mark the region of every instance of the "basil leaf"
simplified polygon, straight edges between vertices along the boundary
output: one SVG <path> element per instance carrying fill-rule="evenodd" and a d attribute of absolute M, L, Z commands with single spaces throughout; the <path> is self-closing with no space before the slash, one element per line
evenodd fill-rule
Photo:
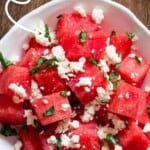
<path fill-rule="evenodd" d="M 5 58 L 4 57 L 1 51 L 0 54 L 0 62 L 4 68 L 7 68 L 8 66 L 14 64 L 12 62 Z"/>
<path fill-rule="evenodd" d="M 45 35 L 44 35 L 47 39 L 48 37 L 49 42 L 51 42 L 51 39 L 49 29 L 47 24 L 45 24 Z"/>
<path fill-rule="evenodd" d="M 116 31 L 112 30 L 110 36 L 111 37 L 116 35 Z"/>
<path fill-rule="evenodd" d="M 87 38 L 87 32 L 85 31 L 81 31 L 79 35 L 80 41 L 81 43 L 85 43 Z"/>
<path fill-rule="evenodd" d="M 128 38 L 132 40 L 133 39 L 136 37 L 135 33 L 129 32 L 127 34 Z"/>
<path fill-rule="evenodd" d="M 116 72 L 113 72 L 109 74 L 109 80 L 112 81 L 117 81 L 119 76 L 120 75 Z"/>
<path fill-rule="evenodd" d="M 65 90 L 63 91 L 62 92 L 61 90 L 60 95 L 64 97 L 70 96 L 68 95 L 69 91 Z"/>
<path fill-rule="evenodd" d="M 40 57 L 37 62 L 37 65 L 33 68 L 31 69 L 29 73 L 31 74 L 29 75 L 32 75 L 42 70 L 46 69 L 50 67 L 56 67 L 57 66 L 57 62 L 56 58 L 51 59 L 47 59 L 43 57 Z M 46 65 L 44 66 L 42 68 L 42 65 Z"/>
<path fill-rule="evenodd" d="M 109 145 L 116 145 L 119 141 L 118 137 L 116 136 L 111 135 L 113 134 L 109 134 L 106 136 L 106 140 Z"/>
<path fill-rule="evenodd" d="M 90 57 L 89 60 L 93 65 L 97 65 L 98 63 L 96 59 L 94 57 Z"/>
<path fill-rule="evenodd" d="M 149 116 L 150 114 L 150 106 L 147 106 L 147 112 Z"/>
<path fill-rule="evenodd" d="M 44 116 L 50 116 L 55 114 L 55 107 L 53 106 L 51 107 L 44 112 L 43 115 Z"/>
<path fill-rule="evenodd" d="M 137 56 L 134 57 L 137 63 L 140 64 L 142 63 L 141 59 Z"/>
<path fill-rule="evenodd" d="M 12 128 L 8 125 L 3 125 L 1 129 L 0 130 L 0 134 L 4 135 L 5 136 L 12 136 L 17 135 L 17 133 L 16 129 Z"/>
<path fill-rule="evenodd" d="M 59 148 L 61 147 L 61 144 L 62 142 L 60 138 L 57 138 L 56 146 Z"/>

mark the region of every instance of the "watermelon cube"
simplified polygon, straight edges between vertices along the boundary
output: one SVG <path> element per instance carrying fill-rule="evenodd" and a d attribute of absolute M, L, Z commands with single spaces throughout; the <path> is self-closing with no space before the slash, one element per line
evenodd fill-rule
<path fill-rule="evenodd" d="M 84 105 L 92 101 L 97 95 L 97 88 L 100 87 L 106 87 L 106 78 L 105 80 L 103 73 L 98 69 L 99 68 L 93 65 L 89 64 L 85 66 L 85 71 L 76 75 L 75 77 L 70 79 L 68 82 L 69 87 L 71 88 L 72 92 L 74 92 L 77 97 L 82 104 Z"/>
<path fill-rule="evenodd" d="M 34 128 L 30 126 L 25 128 L 24 128 L 20 131 L 19 136 L 20 139 L 23 145 L 22 146 L 22 150 L 45 150 L 42 145 L 41 141 L 40 140 L 38 131 Z"/>
<path fill-rule="evenodd" d="M 119 72 L 124 80 L 134 85 L 139 86 L 140 86 L 143 81 L 144 78 L 149 68 L 149 64 L 148 63 L 141 55 L 141 54 L 135 51 L 134 51 L 128 55 L 122 62 L 119 69 Z"/>
<path fill-rule="evenodd" d="M 39 72 L 34 75 L 34 79 L 35 79 L 39 86 L 40 88 L 41 86 L 41 90 L 44 95 L 48 95 L 59 91 L 67 89 L 66 88 L 66 87 L 63 80 L 60 78 L 57 72 L 57 69 L 55 68 L 50 68 L 45 71 L 41 71 Z"/>
<path fill-rule="evenodd" d="M 31 104 L 38 118 L 42 125 L 46 125 L 62 120 L 67 118 L 71 118 L 72 116 L 72 112 L 71 107 L 67 98 L 60 95 L 60 92 L 59 92 L 49 95 L 41 97 L 43 98 L 36 99 L 31 102 Z"/>
<path fill-rule="evenodd" d="M 127 35 L 115 35 L 111 36 L 110 40 L 110 44 L 114 45 L 116 47 L 116 51 L 122 55 L 122 58 L 125 58 L 129 53 L 131 51 L 132 41 Z"/>
<path fill-rule="evenodd" d="M 131 118 L 140 122 L 144 124 L 150 121 L 150 118 L 147 112 L 147 97 L 146 93 L 145 93 L 140 89 L 133 86 L 127 83 L 124 82 L 119 85 L 117 90 L 113 98 L 110 103 L 108 110 L 114 113 L 116 113 L 123 116 Z"/>
<path fill-rule="evenodd" d="M 119 136 L 120 143 L 123 147 L 123 150 L 144 150 L 148 149 L 148 148 L 150 145 L 150 141 L 142 131 L 135 123 L 136 122 L 131 121 L 133 122 L 131 122 L 128 124 L 128 128 L 127 128 L 120 133 Z"/>
<path fill-rule="evenodd" d="M 17 104 L 13 102 L 12 97 L 4 95 L 0 95 L 0 122 L 6 124 L 13 124 L 11 125 L 21 124 L 25 122 L 24 113 L 24 109 L 22 104 Z"/>
<path fill-rule="evenodd" d="M 30 84 L 31 80 L 29 74 L 29 70 L 27 68 L 13 65 L 12 65 L 8 67 L 3 73 L 0 77 L 0 94 L 6 94 L 11 96 L 16 95 L 22 98 L 26 98 L 25 99 L 29 97 L 30 95 Z"/>

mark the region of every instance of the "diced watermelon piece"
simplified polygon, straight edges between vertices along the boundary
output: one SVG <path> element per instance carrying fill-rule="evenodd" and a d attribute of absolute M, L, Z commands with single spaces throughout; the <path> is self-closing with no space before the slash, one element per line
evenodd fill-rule
<path fill-rule="evenodd" d="M 113 98 L 110 103 L 108 110 L 114 113 L 131 118 L 135 120 L 137 120 L 142 123 L 146 123 L 149 122 L 150 119 L 146 111 L 147 107 L 147 96 L 142 90 L 131 85 L 127 83 L 123 82 L 122 84 L 121 82 Z"/>
<path fill-rule="evenodd" d="M 119 73 L 121 74 L 123 79 L 128 82 L 137 86 L 140 86 L 143 81 L 144 78 L 148 70 L 149 66 L 148 62 L 138 53 L 138 52 L 134 51 L 130 53 L 122 62 L 119 68 Z"/>
<path fill-rule="evenodd" d="M 105 79 L 103 74 L 96 66 L 89 64 L 85 66 L 85 71 L 82 73 L 77 74 L 74 78 L 71 78 L 68 82 L 69 87 L 71 88 L 72 92 L 74 92 L 77 97 L 82 104 L 86 104 L 92 101 L 97 95 L 97 90 L 96 92 L 97 87 L 106 87 L 106 79 Z M 83 78 L 88 78 L 86 77 L 91 78 L 91 81 L 92 85 L 90 86 L 83 85 L 83 86 L 79 84 L 79 85 L 78 87 L 78 83 L 80 83 L 80 79 Z M 87 91 L 88 90 L 90 91 Z"/>
<path fill-rule="evenodd" d="M 12 97 L 4 95 L 0 95 L 0 122 L 6 124 L 13 124 L 11 125 L 21 124 L 25 122 L 24 114 L 24 110 L 22 104 L 17 104 L 13 102 Z"/>
<path fill-rule="evenodd" d="M 63 47 L 66 53 L 66 57 L 70 60 L 77 60 L 81 57 L 90 57 L 91 53 L 91 50 L 86 42 L 81 44 L 79 36 L 81 32 L 81 31 L 85 31 L 87 33 L 87 37 L 88 39 L 88 34 L 91 32 L 98 30 L 98 26 L 93 22 L 90 16 L 88 16 L 85 18 L 81 17 L 79 14 L 71 13 L 73 14 L 65 14 L 60 18 L 58 22 L 56 31 L 57 37 L 60 43 Z"/>
<path fill-rule="evenodd" d="M 23 145 L 22 150 L 45 150 L 42 146 L 39 136 L 39 135 L 38 131 L 34 128 L 30 126 L 29 127 L 23 128 L 21 131 L 19 137 L 20 135 L 20 140 L 22 141 Z"/>
<path fill-rule="evenodd" d="M 61 120 L 68 118 L 71 118 L 72 116 L 72 112 L 71 107 L 67 98 L 60 95 L 60 92 L 56 92 L 58 93 L 54 93 L 50 95 L 44 96 L 42 98 L 36 99 L 31 103 L 32 106 L 35 111 L 36 114 L 38 118 L 42 125 L 47 125 L 58 121 Z M 43 114 L 45 113 L 49 110 L 50 110 L 52 114 L 48 115 Z M 67 105 L 68 106 L 67 108 L 63 108 L 63 104 Z"/>
<path fill-rule="evenodd" d="M 79 142 L 80 146 L 80 148 L 66 148 L 64 147 L 60 149 L 63 150 L 77 150 L 81 149 L 90 150 L 100 150 L 100 144 L 99 139 L 97 133 L 97 126 L 95 122 L 90 122 L 88 123 L 80 123 L 80 124 L 79 128 L 75 129 L 76 130 L 71 131 L 71 136 L 76 135 L 78 135 L 80 138 Z"/>
<path fill-rule="evenodd" d="M 63 80 L 60 78 L 57 72 L 57 69 L 55 68 L 50 68 L 45 71 L 41 71 L 35 74 L 34 77 L 40 88 L 41 87 L 42 87 L 41 90 L 42 91 L 44 95 L 48 95 L 52 93 L 59 92 L 57 91 L 65 90 L 66 88 L 66 87 Z"/>
<path fill-rule="evenodd" d="M 132 42 L 132 40 L 126 35 L 113 35 L 115 36 L 111 36 L 110 40 L 110 44 L 114 45 L 115 46 L 118 53 L 121 53 L 123 59 L 124 58 L 125 58 L 131 50 Z"/>
<path fill-rule="evenodd" d="M 31 69 L 35 66 L 37 61 L 40 56 L 44 55 L 43 52 L 44 54 L 44 50 L 48 50 L 48 48 L 46 47 L 44 47 L 39 44 L 34 40 L 36 39 L 31 39 L 30 42 L 29 48 L 25 54 L 22 59 L 19 63 L 19 66 L 27 67 L 27 68 Z"/>
<path fill-rule="evenodd" d="M 123 150 L 146 150 L 150 145 L 150 141 L 142 131 L 135 123 L 136 122 L 131 122 L 130 124 L 129 122 L 128 128 L 127 128 L 120 133 L 119 136 L 120 143 L 123 147 Z"/>
<path fill-rule="evenodd" d="M 29 70 L 27 68 L 18 66 L 16 66 L 12 65 L 8 67 L 3 73 L 0 77 L 0 94 L 6 94 L 11 96 L 15 95 L 19 96 L 23 98 L 28 98 L 30 95 L 30 84 L 31 80 L 29 74 Z M 13 87 L 14 85 L 19 87 L 19 92 L 17 89 L 16 92 L 15 91 L 14 93 L 15 89 L 11 89 L 10 85 L 13 84 L 14 84 Z M 22 90 L 24 91 L 22 94 Z"/>

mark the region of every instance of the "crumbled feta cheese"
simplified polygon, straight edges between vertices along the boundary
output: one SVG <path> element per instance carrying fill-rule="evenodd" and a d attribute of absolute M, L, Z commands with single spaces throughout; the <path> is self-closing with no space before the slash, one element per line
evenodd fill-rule
<path fill-rule="evenodd" d="M 84 72 L 84 71 L 83 67 L 86 61 L 85 57 L 81 57 L 78 62 L 70 62 L 70 66 L 71 70 L 75 72 L 80 72 L 78 71 L 83 72 Z"/>
<path fill-rule="evenodd" d="M 56 144 L 57 142 L 57 138 L 56 137 L 52 135 L 53 136 L 51 136 L 47 139 L 47 143 L 50 144 Z"/>
<path fill-rule="evenodd" d="M 83 7 L 84 6 L 78 5 L 76 6 L 75 6 L 74 10 L 78 12 L 82 17 L 86 17 L 87 16 L 86 11 Z"/>
<path fill-rule="evenodd" d="M 92 77 L 80 77 L 79 80 L 78 84 L 77 82 L 76 85 L 77 87 L 84 86 L 89 86 L 89 88 L 92 84 Z"/>
<path fill-rule="evenodd" d="M 102 139 L 106 139 L 107 135 L 110 134 L 115 135 L 119 132 L 117 130 L 111 127 L 108 127 L 107 125 L 103 127 L 99 127 L 98 132 L 98 136 L 102 141 Z"/>
<path fill-rule="evenodd" d="M 104 73 L 106 73 L 110 71 L 108 64 L 107 64 L 105 59 L 100 59 L 99 63 L 98 64 L 98 65 Z"/>
<path fill-rule="evenodd" d="M 98 87 L 97 90 L 97 95 L 98 93 L 97 99 L 100 101 L 109 101 L 111 97 L 110 96 L 109 92 L 102 87 Z"/>
<path fill-rule="evenodd" d="M 15 95 L 12 97 L 13 102 L 18 104 L 24 101 L 23 99 Z"/>
<path fill-rule="evenodd" d="M 123 150 L 123 147 L 117 144 L 117 146 L 116 144 L 114 150 Z"/>
<path fill-rule="evenodd" d="M 109 36 L 106 40 L 106 44 L 107 46 L 110 45 L 110 38 Z"/>
<path fill-rule="evenodd" d="M 71 123 L 70 121 L 70 125 L 71 127 L 77 129 L 75 128 L 79 128 L 79 124 L 80 126 L 79 121 L 75 120 L 74 119 Z"/>
<path fill-rule="evenodd" d="M 62 110 L 67 111 L 70 107 L 70 105 L 68 104 L 62 104 L 62 106 L 61 104 Z"/>
<path fill-rule="evenodd" d="M 150 86 L 146 86 L 144 90 L 146 92 L 150 92 Z"/>
<path fill-rule="evenodd" d="M 23 48 L 22 46 L 23 50 L 27 50 L 29 48 L 29 44 L 28 45 L 27 43 L 23 44 Z"/>
<path fill-rule="evenodd" d="M 133 58 L 135 58 L 136 55 L 133 53 L 132 53 L 128 55 L 128 57 Z"/>
<path fill-rule="evenodd" d="M 106 57 L 108 57 L 108 61 L 110 64 L 116 64 L 116 63 L 120 63 L 121 62 L 121 57 L 117 54 L 117 52 L 116 52 L 116 47 L 113 45 L 106 46 Z M 106 59 L 107 59 L 107 58 Z"/>
<path fill-rule="evenodd" d="M 70 124 L 70 119 L 66 119 L 64 120 L 59 122 L 55 131 L 55 133 L 66 133 L 64 132 L 68 131 Z"/>
<path fill-rule="evenodd" d="M 100 24 L 104 18 L 103 10 L 99 8 L 94 8 L 92 12 L 92 19 L 98 24 Z"/>
<path fill-rule="evenodd" d="M 62 46 L 58 45 L 58 46 L 53 47 L 51 51 L 52 51 L 52 56 L 58 60 L 60 62 L 65 60 L 66 59 L 65 56 L 65 52 Z"/>
<path fill-rule="evenodd" d="M 110 150 L 109 146 L 107 145 L 105 145 L 101 147 L 101 150 Z"/>
<path fill-rule="evenodd" d="M 24 98 L 25 97 L 27 96 L 26 90 L 24 89 L 22 85 L 18 85 L 15 83 L 11 83 L 8 88 L 13 91 L 13 92 L 19 96 Z"/>
<path fill-rule="evenodd" d="M 31 83 L 31 95 L 33 99 L 40 98 L 42 97 L 42 94 L 36 81 L 32 80 Z"/>
<path fill-rule="evenodd" d="M 13 64 L 17 64 L 20 60 L 20 57 L 17 55 L 16 55 L 11 58 L 11 62 L 13 62 Z"/>
<path fill-rule="evenodd" d="M 21 141 L 19 140 L 15 143 L 14 148 L 14 150 L 21 150 L 23 145 Z"/>
<path fill-rule="evenodd" d="M 45 49 L 43 52 L 43 55 L 48 55 L 49 53 L 49 49 Z"/>
<path fill-rule="evenodd" d="M 119 132 L 120 131 L 124 129 L 125 128 L 126 128 L 125 122 L 122 120 L 116 115 L 109 113 L 108 115 L 108 119 L 111 120 L 114 126 L 114 129 Z"/>
<path fill-rule="evenodd" d="M 43 99 L 43 103 L 46 104 L 48 104 L 49 103 L 47 99 Z"/>
<path fill-rule="evenodd" d="M 27 118 L 27 125 L 31 125 L 34 126 L 34 120 L 38 119 L 37 118 L 34 114 L 33 116 L 33 113 L 31 109 L 27 110 L 24 110 L 24 117 Z"/>
<path fill-rule="evenodd" d="M 92 90 L 88 87 L 86 87 L 84 88 L 85 92 L 90 92 Z"/>
<path fill-rule="evenodd" d="M 50 39 L 45 36 L 45 23 L 41 20 L 39 21 L 38 21 L 33 30 L 34 30 L 34 35 L 37 42 L 44 46 L 48 46 L 52 44 L 50 43 L 55 43 L 56 41 L 56 37 L 55 32 L 53 32 L 49 31 L 49 35 L 51 39 L 51 41 L 48 40 Z"/>
<path fill-rule="evenodd" d="M 128 99 L 129 99 L 130 95 L 129 96 L 129 92 L 126 92 L 125 94 L 125 98 Z"/>
<path fill-rule="evenodd" d="M 145 133 L 150 132 L 150 123 L 146 123 L 143 129 L 144 134 Z"/>

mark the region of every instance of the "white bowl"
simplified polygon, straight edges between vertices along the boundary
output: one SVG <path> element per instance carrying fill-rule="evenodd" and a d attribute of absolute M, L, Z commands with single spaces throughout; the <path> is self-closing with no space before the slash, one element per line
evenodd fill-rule
<path fill-rule="evenodd" d="M 109 32 L 113 30 L 114 30 L 120 33 L 131 32 L 135 32 L 137 35 L 139 39 L 135 44 L 139 51 L 141 51 L 145 58 L 150 60 L 150 32 L 136 17 L 133 13 L 123 6 L 115 2 L 107 0 L 81 0 L 68 0 L 54 0 L 34 10 L 22 18 L 20 19 L 18 23 L 23 25 L 29 28 L 33 27 L 33 25 L 37 20 L 41 19 L 45 22 L 47 23 L 54 29 L 57 21 L 56 17 L 60 14 L 74 9 L 75 6 L 79 4 L 84 6 L 84 7 L 89 13 L 96 7 L 102 8 L 104 10 L 104 14 L 105 18 L 102 24 L 104 30 L 109 31 Z M 1 39 L 0 44 L 0 49 L 3 53 L 5 57 L 9 58 L 11 61 L 14 57 L 18 57 L 21 58 L 22 54 L 22 45 L 27 42 L 28 34 L 30 34 L 26 32 L 16 26 L 15 26 Z M 7 150 L 13 150 L 13 145 L 15 140 L 9 140 L 1 136 L 0 137 L 0 149 Z M 148 83 L 150 86 L 150 74 L 149 74 L 144 83 L 145 87 Z"/>

